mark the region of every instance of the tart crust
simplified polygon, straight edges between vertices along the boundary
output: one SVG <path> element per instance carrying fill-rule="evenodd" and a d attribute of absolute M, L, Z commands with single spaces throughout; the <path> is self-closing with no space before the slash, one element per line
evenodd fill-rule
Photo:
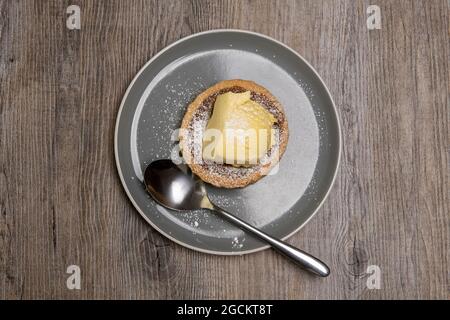
<path fill-rule="evenodd" d="M 272 168 L 278 163 L 285 151 L 287 145 L 289 133 L 287 120 L 282 106 L 272 94 L 268 90 L 254 82 L 245 80 L 236 79 L 221 81 L 199 94 L 193 102 L 188 107 L 181 124 L 180 147 L 184 159 L 194 174 L 198 176 L 204 181 L 218 187 L 231 188 L 244 187 L 257 181 L 269 173 Z M 251 91 L 251 99 L 261 104 L 263 107 L 274 115 L 277 121 L 275 125 L 279 133 L 278 142 L 271 147 L 265 156 L 265 161 L 256 165 L 249 167 L 236 167 L 231 165 L 208 162 L 202 159 L 201 154 L 201 143 L 202 139 L 193 140 L 194 132 L 202 136 L 203 131 L 211 115 L 217 95 L 230 91 L 235 92 Z"/>

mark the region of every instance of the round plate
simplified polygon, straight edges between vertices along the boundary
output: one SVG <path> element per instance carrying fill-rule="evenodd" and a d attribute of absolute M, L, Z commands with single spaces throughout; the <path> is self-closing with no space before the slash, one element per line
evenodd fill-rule
<path fill-rule="evenodd" d="M 115 155 L 119 175 L 126 192 L 133 204 L 146 221 L 162 234 L 181 245 L 203 252 L 228 255 L 249 253 L 267 248 L 268 246 L 206 210 L 178 212 L 168 210 L 156 204 L 147 193 L 142 182 L 143 171 L 152 160 L 171 157 L 172 152 L 177 152 L 176 130 L 180 124 L 188 104 L 202 91 L 221 80 L 232 79 L 252 80 L 268 89 L 284 106 L 289 125 L 289 143 L 276 172 L 263 178 L 254 184 L 241 189 L 221 189 L 207 186 L 211 197 L 218 205 L 276 237 L 284 239 L 296 232 L 313 216 L 325 199 L 335 179 L 340 157 L 341 135 L 337 112 L 329 92 L 319 75 L 300 55 L 280 42 L 263 35 L 240 30 L 214 30 L 189 36 L 172 44 L 153 57 L 138 73 L 127 90 L 121 104 L 115 129 Z"/>

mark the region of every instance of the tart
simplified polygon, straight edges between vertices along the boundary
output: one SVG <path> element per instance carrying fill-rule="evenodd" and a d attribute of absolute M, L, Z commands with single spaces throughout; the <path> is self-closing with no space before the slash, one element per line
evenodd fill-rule
<path fill-rule="evenodd" d="M 181 124 L 180 137 L 180 147 L 183 158 L 192 171 L 204 181 L 218 187 L 229 188 L 235 188 L 244 187 L 257 181 L 269 173 L 278 163 L 285 151 L 288 140 L 288 123 L 282 106 L 268 90 L 252 81 L 235 79 L 222 81 L 200 93 L 188 107 Z M 240 129 L 236 132 L 251 132 L 247 129 L 257 129 L 257 135 L 258 143 L 249 144 L 249 136 L 233 136 L 233 141 L 227 133 L 232 131 L 228 128 Z M 220 138 L 208 140 L 210 128 L 223 133 Z M 228 154 L 223 147 L 231 145 L 230 141 L 237 147 Z M 249 145 L 258 147 L 249 149 Z M 235 150 L 244 150 L 241 154 Z"/>

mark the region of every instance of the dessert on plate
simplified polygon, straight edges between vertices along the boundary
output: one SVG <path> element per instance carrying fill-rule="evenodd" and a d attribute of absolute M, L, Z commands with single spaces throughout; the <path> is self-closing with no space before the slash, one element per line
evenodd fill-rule
<path fill-rule="evenodd" d="M 189 105 L 182 121 L 180 133 L 180 147 L 184 159 L 193 172 L 206 182 L 218 187 L 231 188 L 244 187 L 257 181 L 270 172 L 278 163 L 286 148 L 288 140 L 288 123 L 282 106 L 268 90 L 252 81 L 235 79 L 222 81 L 214 85 L 198 95 L 194 101 Z"/>

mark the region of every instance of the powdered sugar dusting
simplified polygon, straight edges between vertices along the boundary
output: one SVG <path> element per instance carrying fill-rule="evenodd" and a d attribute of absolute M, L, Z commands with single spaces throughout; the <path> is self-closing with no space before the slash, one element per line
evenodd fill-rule
<path fill-rule="evenodd" d="M 244 246 L 245 238 L 239 239 L 238 237 L 234 237 L 232 240 L 232 244 L 231 242 L 233 248 L 236 249 L 240 249 Z"/>

